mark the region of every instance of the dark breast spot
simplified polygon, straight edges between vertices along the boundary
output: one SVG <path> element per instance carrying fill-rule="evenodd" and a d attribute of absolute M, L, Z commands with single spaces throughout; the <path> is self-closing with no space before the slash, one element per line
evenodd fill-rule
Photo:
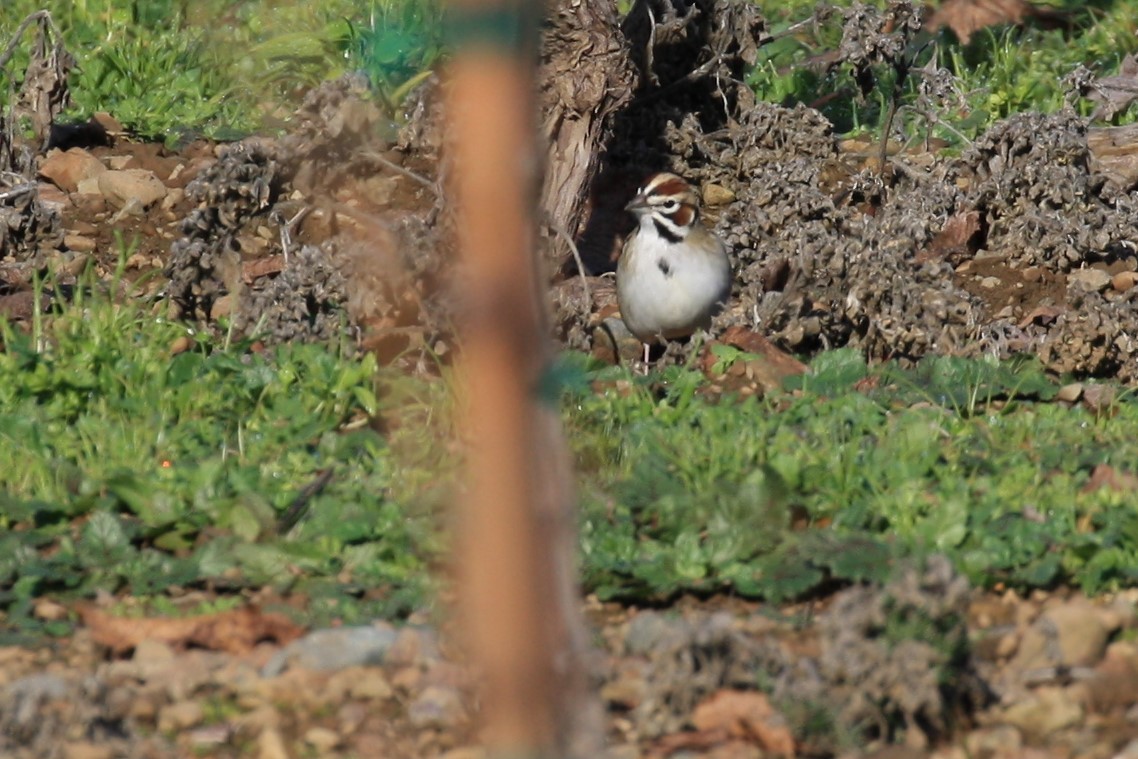
<path fill-rule="evenodd" d="M 670 277 L 672 272 L 671 264 L 667 261 L 664 257 L 660 257 L 657 262 L 658 267 L 665 277 Z"/>

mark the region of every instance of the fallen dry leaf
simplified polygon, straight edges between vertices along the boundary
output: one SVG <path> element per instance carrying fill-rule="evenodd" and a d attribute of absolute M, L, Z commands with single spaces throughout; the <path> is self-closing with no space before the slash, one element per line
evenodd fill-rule
<path fill-rule="evenodd" d="M 1041 306 L 1034 309 L 1023 317 L 1018 326 L 1022 329 L 1032 324 L 1044 326 L 1048 326 L 1052 323 L 1062 314 L 1064 309 L 1052 306 Z"/>
<path fill-rule="evenodd" d="M 713 374 L 712 369 L 719 360 L 709 346 L 703 351 L 700 361 L 701 370 L 714 379 L 722 381 L 726 390 L 741 391 L 745 388 L 752 392 L 761 394 L 781 387 L 786 377 L 802 374 L 807 370 L 807 366 L 776 346 L 762 334 L 741 326 L 735 326 L 727 329 L 718 342 L 732 346 L 754 356 L 735 361 L 723 375 Z"/>
<path fill-rule="evenodd" d="M 1130 492 L 1138 490 L 1138 477 L 1131 473 L 1119 470 L 1109 465 L 1101 464 L 1095 467 L 1089 480 L 1080 491 L 1084 493 L 1092 493 L 1104 488 L 1119 492 Z"/>
<path fill-rule="evenodd" d="M 793 737 L 782 714 L 772 707 L 766 695 L 756 691 L 722 690 L 715 693 L 696 706 L 691 718 L 694 726 L 701 732 L 725 731 L 732 738 L 748 740 L 761 747 L 763 751 L 789 757 L 795 756 L 795 745 Z"/>
<path fill-rule="evenodd" d="M 1133 53 L 1125 57 L 1120 64 L 1119 73 L 1113 76 L 1097 78 L 1087 97 L 1093 102 L 1098 103 L 1091 119 L 1100 120 L 1109 120 L 1118 114 L 1128 109 L 1133 102 L 1138 99 L 1138 58 Z"/>
<path fill-rule="evenodd" d="M 946 0 L 929 18 L 926 25 L 929 30 L 934 31 L 945 26 L 952 30 L 962 44 L 967 45 L 975 32 L 991 26 L 1006 23 L 1019 24 L 1029 17 L 1041 15 L 1041 11 L 1024 0 Z"/>
<path fill-rule="evenodd" d="M 122 654 L 134 648 L 144 640 L 157 640 L 175 647 L 193 646 L 236 654 L 246 653 L 258 643 L 267 640 L 285 644 L 299 637 L 304 630 L 283 615 L 262 613 L 258 608 L 249 606 L 228 611 L 182 618 L 126 618 L 113 616 L 93 606 L 87 605 L 77 609 L 84 624 L 88 627 L 95 642 L 109 648 L 116 654 Z"/>
<path fill-rule="evenodd" d="M 284 255 L 271 255 L 266 257 L 243 262 L 242 267 L 242 278 L 245 284 L 250 285 L 258 278 L 272 274 L 277 274 L 284 270 Z"/>
<path fill-rule="evenodd" d="M 980 216 L 978 211 L 973 210 L 955 214 L 949 218 L 940 232 L 929 244 L 926 249 L 916 255 L 917 262 L 945 259 L 951 263 L 956 264 L 962 255 L 973 253 L 978 246 L 974 245 L 977 236 L 981 229 Z"/>

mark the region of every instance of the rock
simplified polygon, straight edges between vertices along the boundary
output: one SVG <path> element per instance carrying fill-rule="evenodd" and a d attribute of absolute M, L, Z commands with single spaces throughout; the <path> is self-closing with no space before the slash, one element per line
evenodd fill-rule
<path fill-rule="evenodd" d="M 275 728 L 269 728 L 262 731 L 258 737 L 257 746 L 257 753 L 258 759 L 291 759 L 280 731 Z"/>
<path fill-rule="evenodd" d="M 713 207 L 727 204 L 734 201 L 736 197 L 735 193 L 728 188 L 718 184 L 712 183 L 707 183 L 702 189 L 703 203 L 709 207 Z"/>
<path fill-rule="evenodd" d="M 61 213 L 72 205 L 69 196 L 63 191 L 51 184 L 47 183 L 40 183 L 37 188 L 38 201 L 50 210 Z"/>
<path fill-rule="evenodd" d="M 98 189 L 110 203 L 118 207 L 126 206 L 133 200 L 145 208 L 162 199 L 167 193 L 166 187 L 151 171 L 140 169 L 128 169 L 124 170 L 108 170 L 98 175 Z"/>
<path fill-rule="evenodd" d="M 1111 288 L 1120 292 L 1124 292 L 1134 287 L 1138 282 L 1138 272 L 1132 271 L 1122 271 L 1114 275 L 1111 279 Z"/>
<path fill-rule="evenodd" d="M 1023 739 L 1019 730 L 1010 725 L 997 725 L 974 730 L 967 735 L 964 742 L 969 756 L 1000 756 L 1011 757 L 1023 747 Z"/>
<path fill-rule="evenodd" d="M 81 741 L 65 744 L 62 748 L 62 755 L 63 759 L 113 759 L 116 753 L 114 747 L 107 745 L 99 745 L 85 741 Z"/>
<path fill-rule="evenodd" d="M 484 748 L 472 746 L 451 749 L 442 754 L 440 759 L 484 759 L 487 756 Z"/>
<path fill-rule="evenodd" d="M 1101 292 L 1111 285 L 1112 277 L 1108 272 L 1095 268 L 1085 268 L 1072 271 L 1068 274 L 1068 287 L 1079 287 L 1088 291 Z"/>
<path fill-rule="evenodd" d="M 132 197 L 127 200 L 110 220 L 111 225 L 117 224 L 124 219 L 131 217 L 144 217 L 146 209 L 142 201 L 136 197 Z"/>
<path fill-rule="evenodd" d="M 1056 732 L 1077 724 L 1083 719 L 1084 712 L 1081 706 L 1066 689 L 1053 686 L 1039 688 L 1026 698 L 1011 705 L 1004 711 L 1002 721 L 1021 730 L 1030 739 L 1041 741 Z"/>
<path fill-rule="evenodd" d="M 1093 667 L 1102 659 L 1110 631 L 1095 607 L 1084 599 L 1075 600 L 1046 609 L 1024 634 L 1016 654 L 1009 663 L 1009 669 L 1022 678 L 1034 670 L 1044 670 L 1058 666 L 1077 667 Z"/>
<path fill-rule="evenodd" d="M 157 665 L 165 666 L 176 658 L 172 648 L 167 643 L 151 639 L 145 639 L 136 646 L 131 660 L 141 667 L 151 667 Z"/>
<path fill-rule="evenodd" d="M 423 627 L 407 626 L 398 631 L 397 638 L 388 651 L 384 661 L 389 664 L 396 665 L 410 665 L 417 664 L 427 659 L 438 659 L 437 641 L 432 630 Z"/>
<path fill-rule="evenodd" d="M 75 252 L 89 253 L 94 251 L 97 248 L 96 241 L 86 236 L 75 234 L 65 234 L 64 239 L 64 245 L 66 249 Z"/>
<path fill-rule="evenodd" d="M 204 717 L 204 708 L 198 700 L 186 700 L 172 704 L 161 709 L 158 718 L 158 728 L 161 732 L 170 733 L 178 733 L 200 724 Z"/>
<path fill-rule="evenodd" d="M 163 199 L 160 206 L 163 210 L 170 210 L 184 199 L 185 195 L 184 189 L 180 188 L 170 188 Z"/>
<path fill-rule="evenodd" d="M 399 635 L 392 627 L 362 626 L 317 630 L 287 645 L 267 662 L 262 669 L 262 677 L 274 677 L 289 668 L 297 666 L 319 671 L 338 670 L 353 666 L 382 664 Z"/>
<path fill-rule="evenodd" d="M 341 736 L 335 731 L 327 728 L 319 727 L 312 727 L 305 731 L 304 736 L 304 742 L 314 748 L 319 755 L 324 755 L 336 748 L 341 742 Z"/>
<path fill-rule="evenodd" d="M 639 612 L 630 622 L 624 641 L 625 651 L 632 655 L 649 655 L 660 643 L 673 637 L 677 625 L 684 627 L 682 620 L 670 620 L 662 614 L 652 611 Z"/>
<path fill-rule="evenodd" d="M 65 151 L 52 150 L 48 153 L 39 167 L 39 176 L 43 177 L 60 189 L 69 193 L 77 192 L 80 182 L 107 171 L 107 167 L 97 158 L 84 149 L 74 148 Z"/>
<path fill-rule="evenodd" d="M 124 134 L 125 130 L 124 126 L 114 117 L 108 113 L 100 111 L 93 114 L 91 120 L 103 129 L 107 134 L 112 135 Z"/>
<path fill-rule="evenodd" d="M 1060 388 L 1056 395 L 1056 400 L 1072 403 L 1077 402 L 1082 395 L 1084 388 L 1084 384 L 1076 382 L 1067 384 Z"/>
<path fill-rule="evenodd" d="M 432 727 L 446 729 L 456 727 L 465 717 L 465 711 L 458 689 L 442 686 L 428 686 L 411 703 L 408 708 L 408 718 L 415 727 L 420 729 Z"/>
<path fill-rule="evenodd" d="M 1103 659 L 1096 667 L 1093 675 L 1086 683 L 1090 708 L 1100 713 L 1108 713 L 1117 709 L 1126 709 L 1138 702 L 1138 649 L 1133 642 L 1117 642 L 1110 645 Z"/>
<path fill-rule="evenodd" d="M 83 180 L 78 183 L 77 190 L 77 194 L 98 196 L 103 199 L 103 197 L 99 187 L 98 177 L 94 176 Z"/>

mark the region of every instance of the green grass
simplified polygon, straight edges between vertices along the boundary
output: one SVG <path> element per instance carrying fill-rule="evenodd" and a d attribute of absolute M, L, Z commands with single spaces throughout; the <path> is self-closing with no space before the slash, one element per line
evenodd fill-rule
<path fill-rule="evenodd" d="M 158 318 L 134 305 L 94 300 L 72 304 L 29 333 L 5 327 L 0 365 L 0 608 L 6 609 L 9 624 L 27 623 L 28 603 L 38 595 L 89 595 L 97 590 L 160 597 L 173 586 L 242 588 L 266 585 L 312 596 L 314 619 L 400 614 L 423 602 L 427 568 L 438 547 L 431 509 L 391 450 L 390 441 L 364 423 L 382 410 L 376 397 L 374 361 L 341 356 L 334 348 L 298 344 L 263 355 L 201 337 L 192 349 L 172 355 L 170 347 L 187 334 L 187 327 Z M 310 500 L 308 517 L 285 536 L 277 536 L 277 522 L 292 500 L 327 468 L 334 470 L 328 485 Z M 367 603 L 354 599 L 366 589 Z"/>
<path fill-rule="evenodd" d="M 1132 23 L 1138 4 L 1131 0 L 1113 3 L 1080 3 L 1064 0 L 1046 6 L 1063 14 L 1071 29 L 1049 29 L 1031 20 L 1022 26 L 998 25 L 977 32 L 967 46 L 962 46 L 950 30 L 944 29 L 932 35 L 920 32 L 911 42 L 908 55 L 914 70 L 930 61 L 954 74 L 960 101 L 939 110 L 935 135 L 958 145 L 962 138 L 974 138 L 995 120 L 1026 110 L 1052 112 L 1064 106 L 1063 79 L 1082 63 L 1100 76 L 1116 74 L 1122 58 L 1138 49 Z M 836 126 L 839 132 L 879 132 L 895 73 L 882 63 L 871 67 L 875 88 L 861 99 L 849 65 L 842 64 L 823 71 L 816 61 L 823 53 L 838 49 L 841 39 L 841 16 L 817 27 L 809 26 L 760 50 L 760 58 L 749 80 L 761 99 L 789 105 L 800 102 L 817 106 Z M 815 3 L 761 3 L 776 34 L 811 16 Z M 924 122 L 911 110 L 920 108 L 917 89 L 921 76 L 913 74 L 906 83 L 899 98 L 903 127 L 909 137 L 923 136 Z M 1088 115 L 1094 108 L 1089 102 L 1079 102 L 1080 111 Z M 1133 121 L 1134 115 L 1123 115 L 1120 122 Z M 847 7 L 852 3 L 838 1 L 834 6 Z M 881 8 L 884 1 L 867 3 Z"/>
<path fill-rule="evenodd" d="M 978 585 L 1030 588 L 1070 582 L 1092 592 L 1135 581 L 1138 563 L 1138 508 L 1126 494 L 1106 488 L 1084 490 L 1096 464 L 1125 469 L 1138 453 L 1128 431 L 1138 420 L 1138 406 L 1127 399 L 1103 418 L 1043 401 L 1057 390 L 1032 361 L 1004 365 L 959 359 L 928 359 L 910 371 L 889 364 L 870 371 L 852 350 L 819 355 L 797 394 L 768 399 L 710 403 L 693 394 L 697 380 L 681 372 L 669 377 L 661 399 L 655 386 L 641 383 L 634 392 L 583 395 L 574 399 L 580 410 L 568 418 L 585 483 L 584 524 L 585 571 L 589 586 L 606 597 L 663 598 L 678 592 L 731 592 L 777 600 L 820 590 L 833 581 L 884 580 L 897 557 L 945 553 Z M 854 381 L 876 376 L 878 390 L 854 391 Z"/>
<path fill-rule="evenodd" d="M 447 555 L 443 512 L 456 461 L 445 441 L 453 396 L 449 380 L 413 380 L 377 372 L 386 389 L 376 393 L 376 365 L 330 346 L 294 345 L 263 353 L 198 335 L 189 351 L 171 352 L 188 331 L 137 304 L 87 294 L 24 330 L 4 325 L 0 367 L 0 626 L 27 632 L 67 632 L 68 623 L 40 623 L 32 614 L 36 597 L 79 598 L 104 590 L 163 608 L 163 599 L 191 587 L 227 595 L 262 586 L 306 596 L 312 622 L 398 616 L 433 603 L 430 571 Z M 579 477 L 582 568 L 585 588 L 607 598 L 660 601 L 682 592 L 728 592 L 775 601 L 821 592 L 837 583 L 886 580 L 900 560 L 945 554 L 978 585 L 1027 589 L 1069 583 L 1093 593 L 1135 582 L 1138 563 L 1138 508 L 1129 492 L 1087 486 L 1096 465 L 1126 472 L 1138 458 L 1138 406 L 1127 395 L 1099 415 L 1053 402 L 1057 386 L 1031 359 L 1006 363 L 950 358 L 927 359 L 909 370 L 890 364 L 868 369 L 855 350 L 820 354 L 808 374 L 765 400 L 703 397 L 701 375 L 678 367 L 644 379 L 570 355 L 556 373 Z M 334 474 L 296 527 L 279 536 L 277 526 L 295 497 L 330 467 Z"/>
<path fill-rule="evenodd" d="M 197 134 L 218 138 L 233 138 L 261 128 L 267 117 L 277 121 L 288 116 L 306 92 L 323 81 L 357 69 L 367 74 L 394 117 L 399 100 L 441 56 L 442 10 L 438 0 L 335 0 L 323 3 L 214 0 L 87 0 L 11 1 L 0 18 L 0 39 L 7 40 L 25 15 L 43 7 L 50 10 L 67 46 L 79 65 L 71 80 L 73 106 L 67 116 L 82 121 L 97 111 L 108 111 L 137 135 L 162 140 Z M 8 77 L 19 76 L 25 67 L 33 35 L 29 34 L 9 69 Z M 7 100 L 5 86 L 0 102 Z"/>

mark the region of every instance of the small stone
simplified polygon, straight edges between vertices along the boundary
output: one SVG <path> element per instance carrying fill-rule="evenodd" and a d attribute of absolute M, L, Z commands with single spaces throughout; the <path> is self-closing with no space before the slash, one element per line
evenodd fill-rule
<path fill-rule="evenodd" d="M 1134 271 L 1123 271 L 1115 274 L 1111 279 L 1111 286 L 1115 291 L 1124 292 L 1134 287 L 1138 282 L 1138 272 Z"/>
<path fill-rule="evenodd" d="M 1051 734 L 1079 723 L 1083 718 L 1083 710 L 1079 703 L 1063 688 L 1048 686 L 1036 689 L 1031 696 L 1008 707 L 1003 714 L 1003 721 L 1021 730 L 1030 739 L 1041 741 Z"/>
<path fill-rule="evenodd" d="M 429 686 L 409 705 L 407 714 L 410 721 L 416 728 L 422 729 L 431 727 L 444 729 L 456 727 L 466 714 L 457 689 L 440 686 Z"/>
<path fill-rule="evenodd" d="M 132 160 L 132 157 L 128 155 L 117 155 L 108 157 L 107 162 L 110 169 L 118 171 L 125 170 Z"/>
<path fill-rule="evenodd" d="M 1103 270 L 1095 268 L 1076 269 L 1068 274 L 1068 286 L 1078 286 L 1089 291 L 1101 292 L 1111 285 L 1112 278 L 1110 274 Z"/>
<path fill-rule="evenodd" d="M 229 724 L 220 723 L 190 730 L 187 736 L 191 744 L 197 749 L 201 750 L 224 745 L 229 742 L 232 737 L 233 731 Z"/>
<path fill-rule="evenodd" d="M 997 726 L 981 728 L 973 731 L 966 736 L 965 743 L 969 755 L 974 756 L 981 755 L 986 756 L 1001 755 L 1010 757 L 1022 747 L 1023 741 L 1020 731 L 1010 725 L 997 725 Z"/>
<path fill-rule="evenodd" d="M 703 201 L 706 206 L 712 207 L 725 205 L 735 200 L 736 196 L 734 192 L 727 188 L 721 185 L 713 183 L 708 183 L 702 188 Z"/>
<path fill-rule="evenodd" d="M 46 206 L 51 210 L 61 213 L 68 209 L 72 205 L 68 194 L 51 184 L 47 183 L 39 183 L 37 190 L 37 194 L 39 202 Z"/>
<path fill-rule="evenodd" d="M 229 293 L 218 298 L 213 302 L 210 313 L 210 319 L 214 321 L 229 316 L 233 310 L 233 296 Z M 278 655 L 279 656 L 284 653 L 283 649 Z"/>
<path fill-rule="evenodd" d="M 275 676 L 291 666 L 298 666 L 317 671 L 339 670 L 358 665 L 374 665 L 383 663 L 388 652 L 399 636 L 394 629 L 375 626 L 362 626 L 317 630 L 290 644 L 280 651 L 263 667 L 262 674 L 266 677 Z M 215 319 L 222 313 L 218 307 L 230 296 L 226 296 L 215 302 L 211 317 Z M 231 305 L 227 302 L 224 314 L 230 313 Z"/>
<path fill-rule="evenodd" d="M 259 734 L 257 744 L 257 753 L 258 759 L 290 759 L 284 740 L 279 730 L 275 728 L 267 728 Z"/>
<path fill-rule="evenodd" d="M 319 727 L 312 727 L 305 731 L 304 736 L 305 743 L 311 746 L 320 754 L 325 754 L 340 745 L 341 741 L 341 736 L 335 731 L 327 728 Z"/>
<path fill-rule="evenodd" d="M 1000 278 L 993 276 L 988 276 L 980 279 L 980 286 L 985 289 L 994 289 L 999 287 L 1003 284 Z"/>
<path fill-rule="evenodd" d="M 185 193 L 184 189 L 180 188 L 170 188 L 161 202 L 160 207 L 162 210 L 169 211 L 184 199 Z"/>
<path fill-rule="evenodd" d="M 140 169 L 128 169 L 126 170 L 109 170 L 98 175 L 98 190 L 114 205 L 120 207 L 125 206 L 134 200 L 145 209 L 167 195 L 167 188 L 151 171 Z"/>
<path fill-rule="evenodd" d="M 165 707 L 160 710 L 158 720 L 158 729 L 163 732 L 170 733 L 177 733 L 198 725 L 204 718 L 204 709 L 198 701 L 186 700 Z"/>
<path fill-rule="evenodd" d="M 108 113 L 100 111 L 93 114 L 90 120 L 105 130 L 110 135 L 115 135 L 124 133 L 126 128 L 114 117 Z"/>
<path fill-rule="evenodd" d="M 674 636 L 677 625 L 684 626 L 683 620 L 670 620 L 663 614 L 653 611 L 646 611 L 636 614 L 630 621 L 624 642 L 625 650 L 632 655 L 647 655 L 657 648 L 660 643 Z"/>
<path fill-rule="evenodd" d="M 33 616 L 37 619 L 45 621 L 56 621 L 64 619 L 68 616 L 68 608 L 52 600 L 45 598 L 41 598 L 34 601 L 33 612 Z"/>
<path fill-rule="evenodd" d="M 1072 403 L 1077 402 L 1082 395 L 1084 387 L 1081 383 L 1071 383 L 1061 387 L 1056 395 L 1057 400 Z"/>
<path fill-rule="evenodd" d="M 451 749 L 442 754 L 440 759 L 485 759 L 486 755 L 485 749 L 480 747 L 469 746 Z"/>
<path fill-rule="evenodd" d="M 112 759 L 115 755 L 115 751 L 113 747 L 105 745 L 98 745 L 84 741 L 68 743 L 63 746 L 62 755 L 65 759 Z"/>
<path fill-rule="evenodd" d="M 96 195 L 103 196 L 99 189 L 98 177 L 94 176 L 82 180 L 78 183 L 76 193 L 82 195 Z"/>
<path fill-rule="evenodd" d="M 55 186 L 68 193 L 76 192 L 81 181 L 95 177 L 107 170 L 106 166 L 97 158 L 84 149 L 73 148 L 66 151 L 53 150 L 49 152 L 39 167 L 39 175 L 52 182 Z"/>
<path fill-rule="evenodd" d="M 352 683 L 348 692 L 352 698 L 364 700 L 381 700 L 393 697 L 394 693 L 393 688 L 381 671 L 377 670 L 369 670 L 367 676 L 359 678 Z"/>
<path fill-rule="evenodd" d="M 88 237 L 76 234 L 65 234 L 64 239 L 64 245 L 66 249 L 75 252 L 89 253 L 95 251 L 97 246 L 96 241 Z"/>
<path fill-rule="evenodd" d="M 142 666 L 165 665 L 174 660 L 175 656 L 173 649 L 166 643 L 152 639 L 144 639 L 136 645 L 132 659 L 135 664 Z"/>

